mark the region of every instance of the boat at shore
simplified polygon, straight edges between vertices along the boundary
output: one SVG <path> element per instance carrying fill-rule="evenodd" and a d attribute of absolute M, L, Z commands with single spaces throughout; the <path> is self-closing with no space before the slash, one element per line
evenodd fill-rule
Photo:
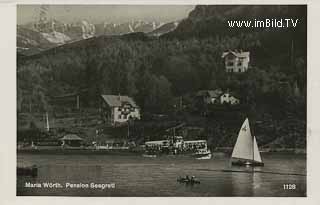
<path fill-rule="evenodd" d="M 187 156 L 192 157 L 198 159 L 211 159 L 212 155 L 211 151 L 208 149 L 207 142 L 206 140 L 198 140 L 184 141 L 182 137 L 181 136 L 177 136 L 169 140 L 168 138 L 167 140 L 149 141 L 145 142 L 145 152 L 142 156 Z"/>
<path fill-rule="evenodd" d="M 262 161 L 257 143 L 255 136 L 251 134 L 251 132 L 248 118 L 246 118 L 240 129 L 237 140 L 232 153 L 231 160 L 231 164 L 237 166 L 264 166 L 264 164 Z"/>
<path fill-rule="evenodd" d="M 35 165 L 28 167 L 17 167 L 17 175 L 20 176 L 29 176 L 36 177 L 38 174 L 38 167 Z"/>
<path fill-rule="evenodd" d="M 144 154 L 141 156 L 148 158 L 156 158 L 158 156 L 156 155 L 148 154 Z"/>
<path fill-rule="evenodd" d="M 210 150 L 206 150 L 208 151 L 205 151 L 205 153 L 197 153 L 195 154 L 196 158 L 196 159 L 203 160 L 207 160 L 212 158 L 212 154 Z"/>
<path fill-rule="evenodd" d="M 47 141 L 37 142 L 31 142 L 31 144 L 27 144 L 23 145 L 17 147 L 17 153 L 34 154 L 84 154 L 86 155 L 93 154 L 128 155 L 142 155 L 142 157 L 151 158 L 162 156 L 183 156 L 190 157 L 198 159 L 211 159 L 212 155 L 210 150 L 208 149 L 206 140 L 183 141 L 181 137 L 177 138 L 173 144 L 169 140 L 149 141 L 143 145 L 137 146 L 129 146 L 101 145 L 96 143 L 92 143 L 92 145 L 81 143 L 79 138 L 75 143 L 75 137 L 73 137 L 71 142 L 68 141 L 64 142 L 60 140 Z"/>

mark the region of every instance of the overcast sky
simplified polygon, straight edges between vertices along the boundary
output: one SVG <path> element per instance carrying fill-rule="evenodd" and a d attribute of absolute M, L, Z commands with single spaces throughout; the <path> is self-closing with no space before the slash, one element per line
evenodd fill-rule
<path fill-rule="evenodd" d="M 93 23 L 106 22 L 119 23 L 134 20 L 154 21 L 161 22 L 169 22 L 182 19 L 187 17 L 189 13 L 195 6 L 189 5 L 51 5 L 46 7 L 47 19 L 53 18 L 64 22 L 69 23 L 81 20 L 87 20 Z M 17 24 L 23 24 L 35 21 L 39 19 L 40 5 L 19 5 L 17 8 Z"/>

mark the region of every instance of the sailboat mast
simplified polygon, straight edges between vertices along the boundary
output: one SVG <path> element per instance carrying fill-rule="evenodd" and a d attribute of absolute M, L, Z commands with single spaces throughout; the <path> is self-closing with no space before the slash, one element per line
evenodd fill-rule
<path fill-rule="evenodd" d="M 253 166 L 252 167 L 252 171 L 254 171 L 254 135 L 252 135 L 252 153 L 253 159 L 252 160 Z"/>
<path fill-rule="evenodd" d="M 252 127 L 249 128 L 252 130 L 249 130 L 253 132 L 251 132 L 252 134 L 252 172 L 254 172 L 254 136 L 255 136 L 253 131 L 254 130 L 250 128 Z"/>

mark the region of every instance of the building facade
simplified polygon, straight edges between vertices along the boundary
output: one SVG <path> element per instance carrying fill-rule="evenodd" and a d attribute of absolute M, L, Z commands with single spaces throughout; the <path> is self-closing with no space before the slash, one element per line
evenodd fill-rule
<path fill-rule="evenodd" d="M 220 97 L 220 103 L 223 104 L 228 104 L 235 105 L 240 103 L 240 100 L 236 98 L 236 97 L 231 94 L 227 92 L 223 94 Z"/>
<path fill-rule="evenodd" d="M 109 123 L 112 125 L 114 125 L 118 123 L 126 123 L 128 120 L 133 119 L 140 119 L 141 117 L 140 112 L 140 108 L 139 108 L 131 97 L 118 95 L 102 95 L 102 101 L 101 105 L 102 111 L 102 116 L 105 122 Z"/>
<path fill-rule="evenodd" d="M 248 69 L 250 58 L 250 52 L 236 51 L 230 51 L 226 52 L 223 52 L 222 57 L 224 60 L 225 64 L 225 68 L 226 72 L 235 73 L 239 73 L 246 72 Z"/>

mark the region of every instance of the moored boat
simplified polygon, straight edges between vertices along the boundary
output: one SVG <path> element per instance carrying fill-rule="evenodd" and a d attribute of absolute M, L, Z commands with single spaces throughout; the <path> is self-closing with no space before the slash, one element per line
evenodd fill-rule
<path fill-rule="evenodd" d="M 181 156 L 187 156 L 192 157 L 198 159 L 211 159 L 212 155 L 211 151 L 208 149 L 207 142 L 206 140 L 199 140 L 183 141 L 183 139 L 181 136 L 177 136 L 170 144 L 170 140 L 165 139 L 167 140 L 149 141 L 145 142 L 145 151 L 144 155 L 153 155 L 162 156 L 160 155 L 176 156 L 180 155 Z"/>
<path fill-rule="evenodd" d="M 141 156 L 148 158 L 156 158 L 158 156 L 154 154 L 144 154 Z"/>
<path fill-rule="evenodd" d="M 210 152 L 209 154 L 199 157 L 198 157 L 195 159 L 202 160 L 207 160 L 212 158 L 212 154 Z"/>
<path fill-rule="evenodd" d="M 17 175 L 20 176 L 29 176 L 36 177 L 38 174 L 38 167 L 35 165 L 34 165 L 30 167 L 17 167 Z"/>
<path fill-rule="evenodd" d="M 211 159 L 212 155 L 210 150 L 208 149 L 200 149 L 202 150 L 198 150 L 194 155 L 196 158 L 197 159 Z"/>

